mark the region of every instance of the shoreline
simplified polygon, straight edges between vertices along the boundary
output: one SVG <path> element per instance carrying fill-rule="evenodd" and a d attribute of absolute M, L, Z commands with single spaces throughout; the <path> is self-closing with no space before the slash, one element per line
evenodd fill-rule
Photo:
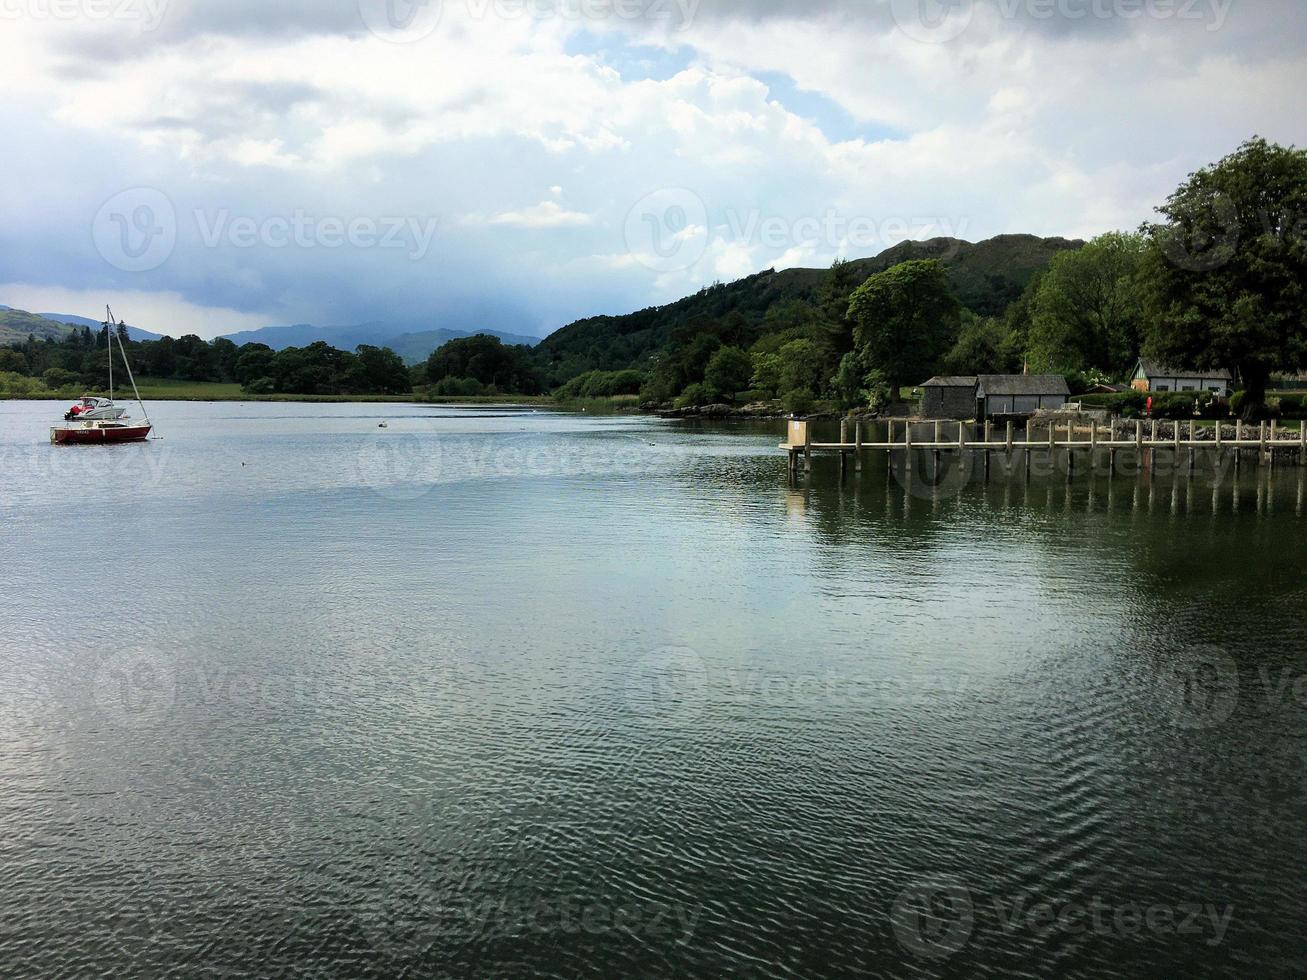
<path fill-rule="evenodd" d="M 142 392 L 142 402 L 244 403 L 370 404 L 450 405 L 455 404 L 488 405 L 528 405 L 533 407 L 558 404 L 548 396 L 444 396 L 424 398 L 410 393 L 406 395 L 311 395 L 289 394 L 259 395 L 226 395 L 213 393 L 191 394 L 155 390 Z M 86 394 L 97 395 L 93 390 L 72 395 L 61 393 L 19 394 L 0 393 L 0 402 L 7 401 L 74 401 Z M 124 398 L 119 395 L 117 402 L 135 403 L 135 396 Z M 99 393 L 98 397 L 105 397 L 106 393 Z"/>
<path fill-rule="evenodd" d="M 736 406 L 721 404 L 676 408 L 668 404 L 634 404 L 628 399 L 579 399 L 560 401 L 549 395 L 499 395 L 419 397 L 415 392 L 398 395 L 328 395 L 294 394 L 249 395 L 242 393 L 179 391 L 155 388 L 142 388 L 141 400 L 147 403 L 170 402 L 223 404 L 330 404 L 514 406 L 545 408 L 564 413 L 603 415 L 636 415 L 686 421 L 776 421 L 792 417 L 779 403 L 758 403 Z M 0 393 L 0 402 L 73 402 L 85 395 L 107 397 L 107 391 L 78 390 L 78 392 Z M 815 410 L 798 416 L 809 421 L 827 421 L 842 418 L 835 410 Z M 117 401 L 127 404 L 135 401 L 135 396 L 123 398 L 119 392 Z"/>

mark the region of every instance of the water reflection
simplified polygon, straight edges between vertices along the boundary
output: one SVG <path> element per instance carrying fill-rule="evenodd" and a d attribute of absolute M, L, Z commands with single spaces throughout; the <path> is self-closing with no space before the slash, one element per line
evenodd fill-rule
<path fill-rule="evenodd" d="M 820 456 L 810 477 L 789 487 L 777 426 L 674 424 L 657 420 L 388 409 L 388 435 L 360 408 L 160 406 L 170 451 L 157 472 L 107 470 L 107 456 L 78 456 L 92 485 L 101 464 L 121 506 L 98 508 L 47 483 L 53 460 L 35 415 L 0 405 L 18 419 L 0 430 L 9 461 L 0 545 L 0 767 L 10 777 L 0 819 L 5 874 L 0 954 L 8 975 L 141 974 L 683 976 L 789 976 L 1291 974 L 1307 898 L 1299 868 L 1307 819 L 1307 656 L 1299 625 L 1307 584 L 1300 544 L 1301 471 L 1218 472 L 1204 461 L 1118 458 L 1119 473 L 990 460 L 936 473 L 927 455 L 896 477 L 883 455 L 868 454 L 860 473 Z M 1098 898 L 1113 908 L 1233 908 L 1222 932 L 1050 933 L 997 915 L 1018 906 L 1088 907 Z M 943 880 L 973 916 L 939 960 L 923 959 L 913 904 L 923 882 Z M 90 562 L 123 588 L 85 588 L 77 573 Z"/>
<path fill-rule="evenodd" d="M 900 507 L 905 517 L 924 506 L 929 513 L 939 514 L 952 502 L 975 499 L 991 506 L 1073 510 L 1124 509 L 1152 514 L 1164 509 L 1175 515 L 1249 514 L 1268 516 L 1281 512 L 1302 516 L 1307 488 L 1307 466 L 1237 465 L 1233 453 L 1197 452 L 1191 461 L 1188 453 L 1170 450 L 1077 452 L 1073 463 L 1064 452 L 1001 453 L 944 453 L 915 449 L 911 451 L 865 453 L 861 469 L 849 466 L 841 473 L 834 456 L 818 457 L 813 471 L 789 480 L 792 487 L 804 489 L 840 487 L 858 500 L 878 484 L 886 487 L 886 505 Z"/>

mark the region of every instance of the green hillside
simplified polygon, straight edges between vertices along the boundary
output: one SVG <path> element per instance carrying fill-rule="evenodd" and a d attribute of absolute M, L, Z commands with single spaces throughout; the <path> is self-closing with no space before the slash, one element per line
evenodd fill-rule
<path fill-rule="evenodd" d="M 70 326 L 56 322 L 25 311 L 3 307 L 0 311 L 0 347 L 25 342 L 30 335 L 39 340 L 51 339 L 57 341 L 66 338 L 74 329 Z"/>
<path fill-rule="evenodd" d="M 736 312 L 757 329 L 773 305 L 795 300 L 814 306 L 828 269 L 792 269 L 779 272 L 769 270 L 729 284 L 717 284 L 676 302 L 622 316 L 605 316 L 583 319 L 558 330 L 536 348 L 537 356 L 552 382 L 558 383 L 589 370 L 647 369 L 651 354 L 668 346 L 674 329 L 697 317 L 716 320 Z M 1001 314 L 1021 293 L 1035 273 L 1045 268 L 1056 253 L 1081 247 L 1084 242 L 1027 235 L 1003 235 L 977 244 L 944 237 L 923 242 L 904 242 L 870 258 L 849 262 L 857 282 L 900 263 L 915 259 L 939 259 L 947 268 L 950 283 L 962 304 L 982 317 Z"/>

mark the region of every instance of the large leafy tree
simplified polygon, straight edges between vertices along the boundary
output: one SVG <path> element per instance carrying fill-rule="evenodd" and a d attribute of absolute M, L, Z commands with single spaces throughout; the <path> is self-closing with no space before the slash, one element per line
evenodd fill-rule
<path fill-rule="evenodd" d="M 482 334 L 456 339 L 433 351 L 427 360 L 427 378 L 433 384 L 448 378 L 476 380 L 479 384 L 505 392 L 524 394 L 537 394 L 541 389 L 541 383 L 535 372 L 529 348 L 505 345 L 498 337 Z"/>
<path fill-rule="evenodd" d="M 719 348 L 709 361 L 704 374 L 704 382 L 712 392 L 730 402 L 734 401 L 737 394 L 748 386 L 753 372 L 753 364 L 749 354 L 739 347 L 728 346 Z"/>
<path fill-rule="evenodd" d="M 402 358 L 390 348 L 380 348 L 369 345 L 361 345 L 356 348 L 357 364 L 357 373 L 361 390 L 386 394 L 401 394 L 412 389 L 409 372 Z"/>
<path fill-rule="evenodd" d="M 1002 374 L 1019 372 L 1022 366 L 1021 344 L 1017 334 L 1004 322 L 996 318 L 964 314 L 958 339 L 945 358 L 945 366 L 950 373 L 959 375 Z"/>
<path fill-rule="evenodd" d="M 1151 241 L 1140 276 L 1148 315 L 1144 351 L 1157 358 L 1183 367 L 1237 369 L 1246 390 L 1245 411 L 1251 418 L 1262 411 L 1267 383 L 1272 372 L 1302 370 L 1307 364 L 1307 152 L 1255 138 L 1221 161 L 1194 174 L 1158 210 L 1167 220 L 1145 227 Z"/>
<path fill-rule="evenodd" d="M 830 346 L 837 356 L 853 350 L 854 323 L 849 316 L 850 296 L 860 284 L 851 264 L 847 260 L 837 259 L 821 284 L 818 296 L 820 312 Z"/>
<path fill-rule="evenodd" d="M 1116 375 L 1129 369 L 1138 357 L 1143 314 L 1137 279 L 1148 241 L 1140 234 L 1110 233 L 1098 237 L 1079 250 L 1063 252 L 1055 256 L 1034 297 L 1028 345 L 1033 366 L 1040 370 L 1068 373 L 1097 368 Z"/>
<path fill-rule="evenodd" d="M 936 260 L 913 260 L 892 267 L 867 279 L 852 295 L 848 314 L 855 326 L 854 336 L 857 352 L 867 370 L 880 370 L 893 392 L 907 384 L 918 384 L 932 374 L 957 337 L 962 308 L 951 290 L 943 264 Z"/>

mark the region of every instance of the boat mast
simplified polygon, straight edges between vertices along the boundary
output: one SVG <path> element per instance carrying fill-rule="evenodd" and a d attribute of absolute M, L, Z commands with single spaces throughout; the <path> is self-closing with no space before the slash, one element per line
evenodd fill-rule
<path fill-rule="evenodd" d="M 113 401 L 113 359 L 112 355 L 113 339 L 113 329 L 114 319 L 111 311 L 108 305 L 106 305 L 107 320 L 105 324 L 106 338 L 106 345 L 109 362 L 109 399 L 111 404 Z"/>

